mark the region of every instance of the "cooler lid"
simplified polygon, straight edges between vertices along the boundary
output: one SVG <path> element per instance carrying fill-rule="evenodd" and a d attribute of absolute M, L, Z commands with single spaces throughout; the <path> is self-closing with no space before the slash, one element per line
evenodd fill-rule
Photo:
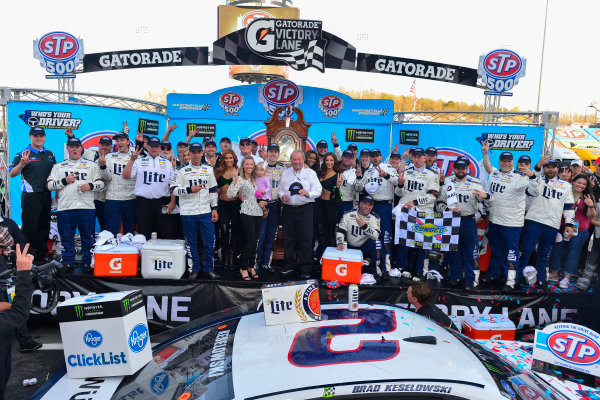
<path fill-rule="evenodd" d="M 481 330 L 515 330 L 516 328 L 514 323 L 508 318 L 501 314 L 469 314 L 464 317 L 464 324 L 469 326 L 474 329 Z"/>
<path fill-rule="evenodd" d="M 169 239 L 158 239 L 154 240 L 149 240 L 142 246 L 142 250 L 164 250 L 171 251 L 176 250 L 185 249 L 185 241 L 179 239 L 175 240 Z"/>
<path fill-rule="evenodd" d="M 95 254 L 139 254 L 138 248 L 132 245 L 125 243 L 120 243 L 116 246 L 110 245 L 101 245 L 95 246 L 94 251 Z"/>
<path fill-rule="evenodd" d="M 328 247 L 324 252 L 322 258 L 327 259 L 346 261 L 355 262 L 363 262 L 363 255 L 361 251 L 357 249 L 349 249 L 341 251 L 334 247 Z"/>
<path fill-rule="evenodd" d="M 144 301 L 141 289 L 129 291 L 113 292 L 74 297 L 58 305 L 57 309 L 57 313 L 60 323 L 76 321 L 121 317 L 126 315 L 144 306 Z"/>

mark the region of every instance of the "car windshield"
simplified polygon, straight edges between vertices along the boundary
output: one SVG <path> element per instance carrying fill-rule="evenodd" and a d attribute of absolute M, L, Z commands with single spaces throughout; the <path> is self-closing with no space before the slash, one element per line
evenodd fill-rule
<path fill-rule="evenodd" d="M 135 374 L 124 379 L 111 399 L 115 400 L 172 399 L 201 399 L 222 400 L 234 398 L 231 368 L 231 361 L 234 337 L 237 326 L 241 317 L 248 314 L 247 306 L 239 306 L 209 315 L 151 337 L 151 343 L 161 343 L 153 347 L 153 360 Z"/>

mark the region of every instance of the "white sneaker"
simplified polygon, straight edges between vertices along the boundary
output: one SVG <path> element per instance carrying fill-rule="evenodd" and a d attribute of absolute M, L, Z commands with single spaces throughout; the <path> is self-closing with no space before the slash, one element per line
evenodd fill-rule
<path fill-rule="evenodd" d="M 560 288 L 567 289 L 569 286 L 569 279 L 565 278 L 564 278 L 560 281 L 559 286 Z"/>
<path fill-rule="evenodd" d="M 547 276 L 547 280 L 550 282 L 559 282 L 560 279 L 558 275 L 554 276 L 550 274 L 550 275 Z"/>
<path fill-rule="evenodd" d="M 361 279 L 360 284 L 363 285 L 372 285 L 376 283 L 376 281 L 372 274 L 367 273 L 363 273 L 361 276 Z"/>
<path fill-rule="evenodd" d="M 389 275 L 392 277 L 399 277 L 401 275 L 401 271 L 397 268 L 394 268 L 389 271 Z"/>

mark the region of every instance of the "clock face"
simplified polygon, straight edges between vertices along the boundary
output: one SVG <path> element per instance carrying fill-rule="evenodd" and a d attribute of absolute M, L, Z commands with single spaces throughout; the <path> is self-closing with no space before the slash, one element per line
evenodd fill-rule
<path fill-rule="evenodd" d="M 295 137 L 296 136 L 293 132 L 289 131 L 290 132 L 285 132 L 279 137 L 278 144 L 280 148 L 280 155 L 279 160 L 283 162 L 290 162 L 290 157 L 292 152 L 297 149 L 298 143 Z"/>

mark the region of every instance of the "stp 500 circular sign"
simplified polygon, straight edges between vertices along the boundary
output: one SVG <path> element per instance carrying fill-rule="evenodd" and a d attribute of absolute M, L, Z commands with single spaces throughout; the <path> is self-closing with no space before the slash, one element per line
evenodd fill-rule
<path fill-rule="evenodd" d="M 500 49 L 489 52 L 485 55 L 480 57 L 478 72 L 487 88 L 495 92 L 501 92 L 510 91 L 518 82 L 519 78 L 525 75 L 526 60 L 513 51 L 504 49 Z"/>
<path fill-rule="evenodd" d="M 54 75 L 48 77 L 58 77 L 71 74 L 83 58 L 84 54 L 83 47 L 83 40 L 77 39 L 74 35 L 64 32 L 51 32 L 41 37 L 38 41 L 34 41 L 34 57 L 39 60 L 41 65 L 45 68 L 47 72 Z"/>
<path fill-rule="evenodd" d="M 279 80 L 273 80 L 264 85 L 263 90 L 263 95 L 267 102 L 277 105 L 286 105 L 294 102 L 300 96 L 300 91 L 297 85 L 290 81 L 278 79 Z"/>

